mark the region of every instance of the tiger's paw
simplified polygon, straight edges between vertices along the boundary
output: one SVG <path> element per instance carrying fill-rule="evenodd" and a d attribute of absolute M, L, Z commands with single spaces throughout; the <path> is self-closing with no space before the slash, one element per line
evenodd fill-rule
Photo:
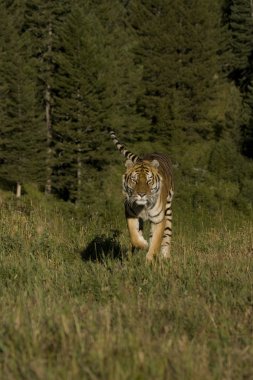
<path fill-rule="evenodd" d="M 164 246 L 161 248 L 160 257 L 162 259 L 170 259 L 171 257 L 170 251 L 170 247 L 168 246 Z"/>
<path fill-rule="evenodd" d="M 148 249 L 148 242 L 142 237 L 144 236 L 138 236 L 138 239 L 133 239 L 132 242 L 132 246 L 139 249 L 146 250 Z"/>
<path fill-rule="evenodd" d="M 139 239 L 139 248 L 144 249 L 142 250 L 147 250 L 149 246 L 148 242 L 142 237 Z"/>
<path fill-rule="evenodd" d="M 146 263 L 149 264 L 153 263 L 154 261 L 154 255 L 149 253 L 147 253 L 146 258 Z"/>

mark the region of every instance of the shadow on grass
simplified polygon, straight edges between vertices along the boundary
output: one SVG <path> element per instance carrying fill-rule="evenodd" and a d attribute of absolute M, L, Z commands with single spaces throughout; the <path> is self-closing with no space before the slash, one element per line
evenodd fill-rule
<path fill-rule="evenodd" d="M 122 261 L 127 255 L 127 250 L 123 248 L 120 244 L 118 240 L 119 232 L 118 230 L 113 230 L 111 238 L 104 235 L 100 236 L 96 236 L 85 248 L 81 253 L 81 257 L 83 261 L 94 261 L 103 262 L 107 258 L 118 260 Z"/>

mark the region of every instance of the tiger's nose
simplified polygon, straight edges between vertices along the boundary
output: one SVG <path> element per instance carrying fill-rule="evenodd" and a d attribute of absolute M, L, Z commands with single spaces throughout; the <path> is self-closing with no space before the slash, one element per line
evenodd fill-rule
<path fill-rule="evenodd" d="M 138 195 L 142 197 L 144 197 L 146 193 L 144 192 L 138 192 Z"/>

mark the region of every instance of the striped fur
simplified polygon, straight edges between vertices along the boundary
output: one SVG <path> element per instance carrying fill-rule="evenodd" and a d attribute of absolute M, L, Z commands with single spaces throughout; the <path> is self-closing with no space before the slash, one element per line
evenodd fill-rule
<path fill-rule="evenodd" d="M 123 176 L 122 181 L 123 193 L 125 197 L 125 213 L 133 251 L 135 248 L 148 249 L 146 257 L 149 262 L 160 252 L 161 257 L 169 258 L 170 254 L 170 250 L 172 230 L 172 203 L 173 193 L 172 166 L 170 160 L 165 154 L 159 153 L 146 154 L 141 157 L 130 152 L 119 141 L 113 131 L 109 131 L 110 135 L 116 147 L 126 159 L 126 171 Z M 145 240 L 142 233 L 143 227 L 143 221 L 149 220 L 151 224 L 149 243 Z"/>
<path fill-rule="evenodd" d="M 114 143 L 117 148 L 125 158 L 131 160 L 133 162 L 137 162 L 139 159 L 140 158 L 136 155 L 130 152 L 120 143 L 115 134 L 113 131 L 109 131 L 109 133 Z"/>

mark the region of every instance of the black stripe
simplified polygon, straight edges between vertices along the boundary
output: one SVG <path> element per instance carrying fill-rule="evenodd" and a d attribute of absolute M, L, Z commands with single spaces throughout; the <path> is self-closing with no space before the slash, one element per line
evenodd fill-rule
<path fill-rule="evenodd" d="M 117 138 L 114 132 L 115 131 L 109 131 L 109 133 L 111 137 L 112 138 L 114 143 L 119 151 L 124 155 L 124 157 L 131 159 L 132 162 L 135 162 L 140 160 L 139 156 L 134 154 L 127 150 L 126 149 L 124 145 L 120 143 L 120 142 Z M 126 150 L 125 151 L 125 152 L 122 151 Z"/>
<path fill-rule="evenodd" d="M 163 210 L 161 208 L 161 211 L 157 214 L 153 216 L 153 215 L 149 217 L 154 218 L 155 218 L 159 216 Z"/>
<path fill-rule="evenodd" d="M 127 152 L 128 156 L 128 158 L 132 160 L 132 157 L 135 155 L 133 153 L 129 152 Z"/>

